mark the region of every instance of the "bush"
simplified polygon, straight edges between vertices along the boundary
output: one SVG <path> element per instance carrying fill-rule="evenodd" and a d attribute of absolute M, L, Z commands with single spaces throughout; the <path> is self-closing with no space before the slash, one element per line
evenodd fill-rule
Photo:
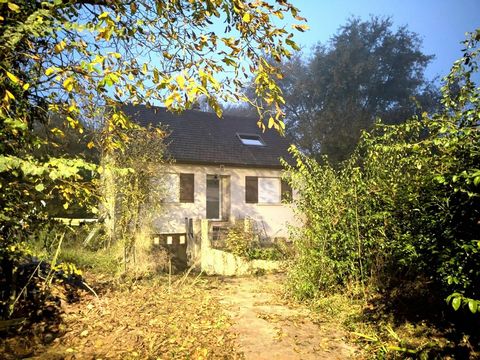
<path fill-rule="evenodd" d="M 364 135 L 354 155 L 337 171 L 326 162 L 320 163 L 303 155 L 295 148 L 291 150 L 297 161 L 297 167 L 289 167 L 291 185 L 301 194 L 296 206 L 305 219 L 305 226 L 294 230 L 298 255 L 290 274 L 290 286 L 297 298 L 313 297 L 320 291 L 326 291 L 344 286 L 347 282 L 367 283 L 385 287 L 420 277 L 430 279 L 447 294 L 454 293 L 450 298 L 455 309 L 467 304 L 472 312 L 476 312 L 480 297 L 480 194 L 479 190 L 480 180 L 480 91 L 471 80 L 471 76 L 477 69 L 478 42 L 480 38 L 479 30 L 468 43 L 464 58 L 456 62 L 442 89 L 444 110 L 438 114 L 416 117 L 400 125 L 388 126 L 379 123 L 372 132 Z"/>
<path fill-rule="evenodd" d="M 268 244 L 268 246 L 262 246 L 259 239 L 259 235 L 247 224 L 240 222 L 231 227 L 228 232 L 226 237 L 225 246 L 226 250 L 238 256 L 246 258 L 249 260 L 261 259 L 259 260 L 279 260 L 284 259 L 285 255 L 277 244 L 273 243 Z"/>

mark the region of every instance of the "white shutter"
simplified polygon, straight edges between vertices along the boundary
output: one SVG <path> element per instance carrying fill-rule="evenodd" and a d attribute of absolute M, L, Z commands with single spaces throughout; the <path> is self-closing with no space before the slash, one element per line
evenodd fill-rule
<path fill-rule="evenodd" d="M 281 202 L 281 189 L 280 178 L 271 178 L 263 177 L 265 178 L 258 177 L 258 202 L 261 203 L 273 204 L 277 204 Z"/>
<path fill-rule="evenodd" d="M 164 174 L 165 193 L 165 197 L 164 198 L 165 202 L 179 202 L 180 187 L 179 186 L 179 174 L 174 174 L 170 173 L 168 174 Z"/>

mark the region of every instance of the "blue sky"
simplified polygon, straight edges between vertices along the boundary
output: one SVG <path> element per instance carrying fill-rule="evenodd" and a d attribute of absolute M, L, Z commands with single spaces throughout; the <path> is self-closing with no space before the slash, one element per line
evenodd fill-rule
<path fill-rule="evenodd" d="M 352 16 L 357 16 L 363 19 L 368 19 L 370 15 L 391 16 L 395 26 L 407 25 L 409 30 L 418 33 L 423 41 L 422 51 L 426 54 L 434 54 L 435 58 L 425 72 L 428 79 L 432 79 L 436 76 L 442 77 L 448 74 L 451 64 L 461 56 L 462 46 L 460 42 L 465 39 L 465 33 L 480 27 L 480 0 L 403 0 L 399 1 L 377 0 L 291 0 L 292 4 L 299 8 L 302 16 L 307 18 L 310 30 L 304 33 L 297 33 L 296 40 L 299 45 L 303 46 L 307 54 L 313 45 L 319 41 L 326 43 L 339 27 L 345 24 L 348 18 Z"/>

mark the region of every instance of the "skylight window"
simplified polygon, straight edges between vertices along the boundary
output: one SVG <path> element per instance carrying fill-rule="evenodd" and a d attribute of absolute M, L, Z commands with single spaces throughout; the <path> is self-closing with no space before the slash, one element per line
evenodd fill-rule
<path fill-rule="evenodd" d="M 237 134 L 237 135 L 242 143 L 242 144 L 246 145 L 255 146 L 265 146 L 265 144 L 263 140 L 259 135 L 251 134 Z"/>

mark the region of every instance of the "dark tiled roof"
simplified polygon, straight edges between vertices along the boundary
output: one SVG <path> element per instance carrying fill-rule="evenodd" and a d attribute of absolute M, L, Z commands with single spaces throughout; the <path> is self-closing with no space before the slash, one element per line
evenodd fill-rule
<path fill-rule="evenodd" d="M 156 125 L 161 124 L 171 133 L 167 139 L 169 154 L 179 163 L 229 165 L 251 167 L 281 168 L 280 157 L 292 163 L 292 158 L 287 151 L 289 144 L 287 138 L 280 136 L 276 130 L 268 129 L 263 133 L 256 123 L 256 119 L 236 116 L 225 116 L 218 118 L 215 114 L 191 110 L 185 111 L 179 114 L 168 112 L 165 108 L 157 107 L 148 107 L 141 105 L 126 105 L 121 109 L 134 121 L 145 127 L 149 124 Z M 243 145 L 236 134 L 255 134 L 260 135 L 266 146 Z"/>

